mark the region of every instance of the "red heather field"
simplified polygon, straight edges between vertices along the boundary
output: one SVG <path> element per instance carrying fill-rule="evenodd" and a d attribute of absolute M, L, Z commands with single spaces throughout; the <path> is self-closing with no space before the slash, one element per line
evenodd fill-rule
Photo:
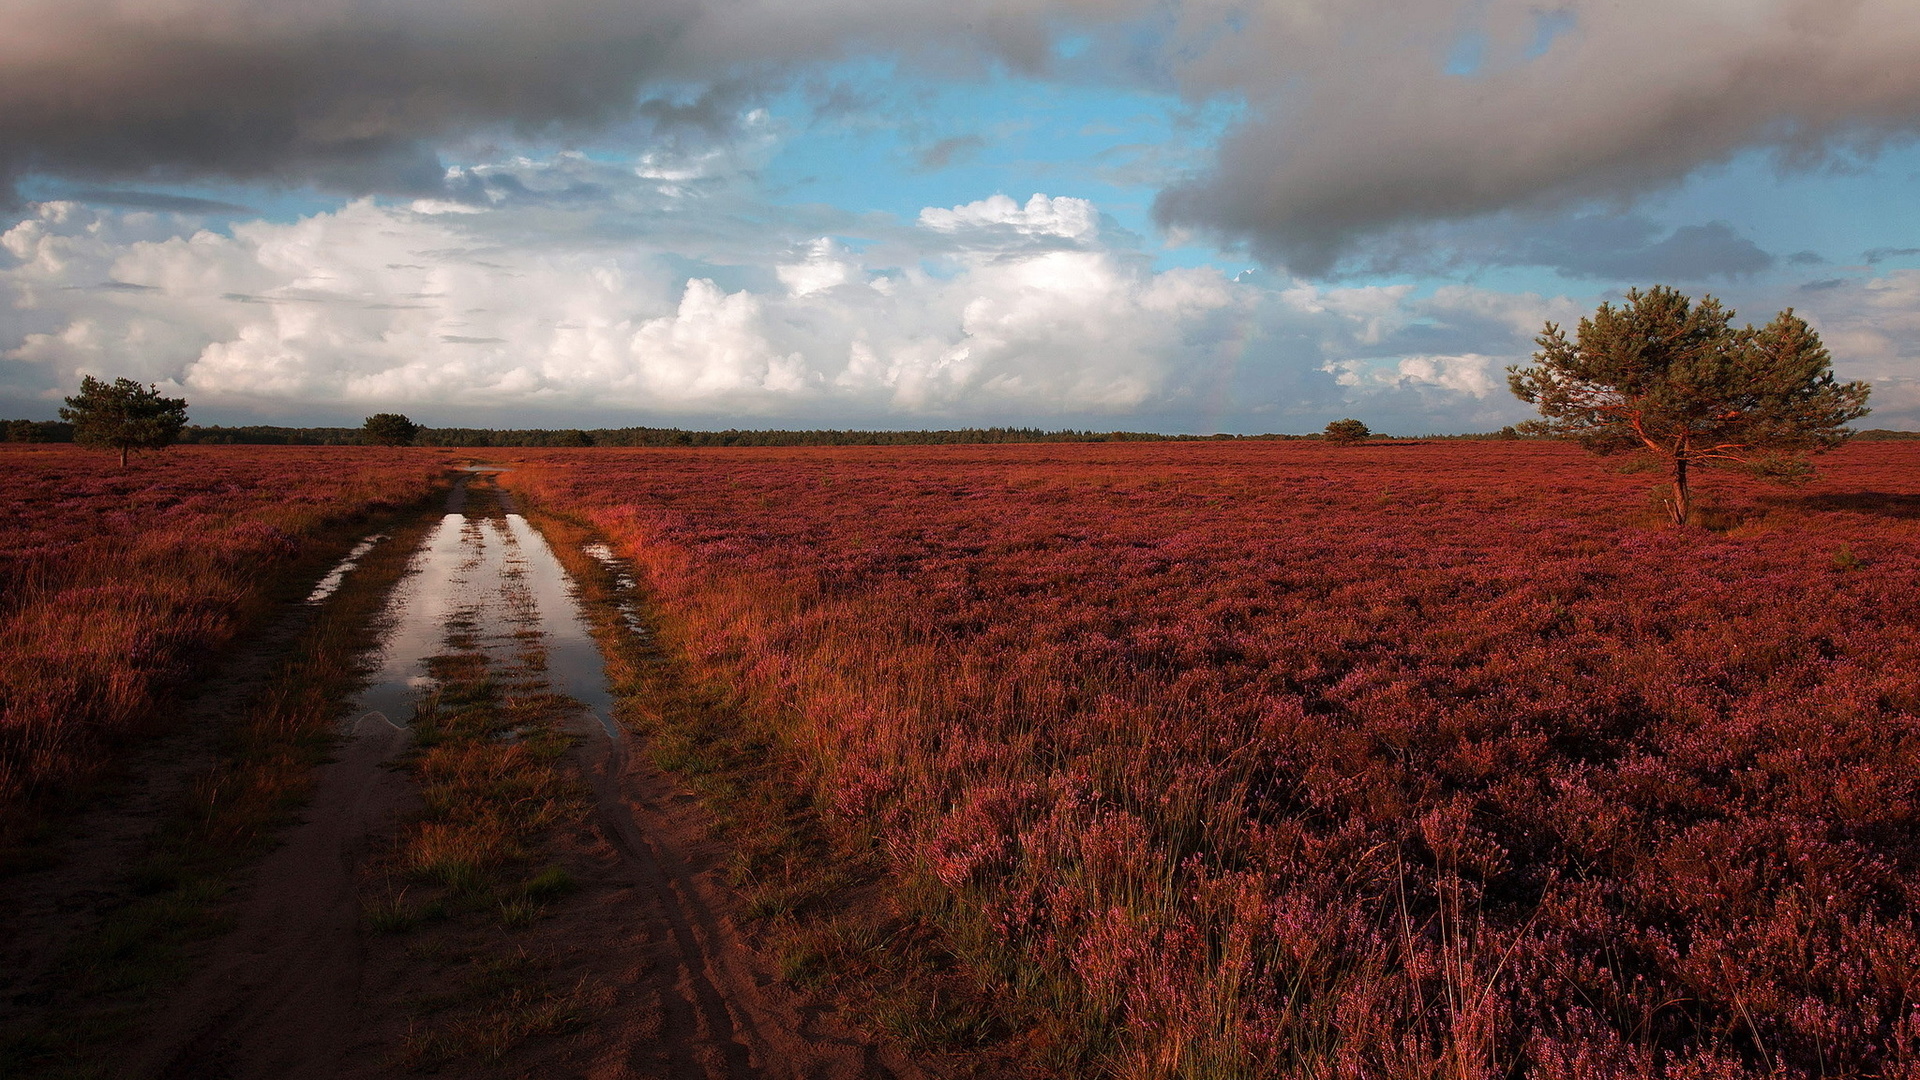
<path fill-rule="evenodd" d="M 99 763 L 114 741 L 147 722 L 163 690 L 184 678 L 245 625 L 248 605 L 259 602 L 300 554 L 303 542 L 373 512 L 409 505 L 429 492 L 447 467 L 444 454 L 359 448 L 181 447 L 138 457 L 123 471 L 115 455 L 66 447 L 0 446 L 0 642 L 0 810 L 37 791 L 50 790 Z"/>
<path fill-rule="evenodd" d="M 1827 458 L 1816 485 L 1782 490 L 1714 474 L 1701 484 L 1719 531 L 1660 529 L 1651 474 L 1624 474 L 1561 444 L 1487 442 L 1333 448 L 1289 443 L 529 453 L 508 484 L 605 530 L 639 563 L 696 663 L 749 689 L 842 828 L 884 845 L 907 896 L 937 915 L 983 985 L 1030 1016 L 1052 1016 L 1089 1061 L 1126 1077 L 1836 1077 L 1920 1075 L 1920 791 L 1920 445 L 1858 444 Z"/>

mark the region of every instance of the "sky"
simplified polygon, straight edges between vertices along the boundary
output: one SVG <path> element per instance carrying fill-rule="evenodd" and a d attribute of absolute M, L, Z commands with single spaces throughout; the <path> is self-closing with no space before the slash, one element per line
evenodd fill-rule
<path fill-rule="evenodd" d="M 134 378 L 188 399 L 195 423 L 355 424 L 372 412 L 403 412 L 427 426 L 748 428 L 1028 426 L 1208 433 L 1310 432 L 1347 415 L 1394 435 L 1488 431 L 1530 415 L 1506 389 L 1505 368 L 1528 362 L 1536 334 L 1653 283 L 1720 297 L 1756 324 L 1791 306 L 1822 333 L 1840 377 L 1872 382 L 1872 427 L 1920 428 L 1920 8 L 1907 0 L 300 0 L 4 0 L 9 31 L 0 42 L 0 417 L 50 418 L 83 375 Z"/>

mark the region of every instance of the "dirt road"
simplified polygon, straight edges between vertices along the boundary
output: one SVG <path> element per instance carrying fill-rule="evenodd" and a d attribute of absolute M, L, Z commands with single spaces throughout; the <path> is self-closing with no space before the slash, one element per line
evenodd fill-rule
<path fill-rule="evenodd" d="M 193 977 L 160 1008 L 145 1040 L 129 1050 L 122 1075 L 141 1077 L 319 1078 L 400 1075 L 427 1064 L 441 1076 L 681 1077 L 714 1080 L 920 1076 L 921 1068 L 841 1026 L 833 1014 L 788 992 L 742 933 L 738 904 L 719 872 L 725 855 L 692 797 L 648 762 L 610 717 L 612 701 L 597 652 L 561 567 L 541 537 L 484 478 L 461 485 L 391 601 L 379 670 L 354 709 L 351 733 L 324 772 L 303 821 L 259 867 L 238 907 L 236 926 L 200 959 Z M 566 721 L 578 739 L 569 755 L 591 809 L 555 832 L 549 846 L 577 886 L 525 927 L 446 920 L 410 935 L 376 932 L 365 913 L 368 868 L 419 798 L 412 779 L 394 764 L 406 752 L 409 699 L 431 689 L 425 662 L 456 646 L 488 656 L 511 694 L 564 694 L 574 702 Z M 491 1014 L 468 1006 L 490 993 Z"/>

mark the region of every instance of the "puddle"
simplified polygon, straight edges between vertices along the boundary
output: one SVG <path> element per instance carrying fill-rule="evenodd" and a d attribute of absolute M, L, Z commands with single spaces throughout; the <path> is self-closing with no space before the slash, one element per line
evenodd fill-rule
<path fill-rule="evenodd" d="M 317 604 L 324 601 L 340 588 L 347 574 L 357 567 L 359 563 L 378 543 L 386 538 L 385 534 L 374 534 L 363 539 L 334 567 L 316 585 L 304 602 L 308 604 Z"/>
<path fill-rule="evenodd" d="M 637 581 L 631 573 L 631 568 L 604 543 L 594 542 L 582 546 L 582 552 L 593 558 L 613 574 L 616 586 L 624 593 L 630 593 L 637 588 Z M 616 605 L 624 623 L 635 636 L 643 640 L 651 640 L 651 632 L 640 617 L 637 606 L 630 600 L 622 599 Z"/>
<path fill-rule="evenodd" d="M 577 700 L 591 709 L 610 737 L 618 738 L 620 733 L 611 719 L 612 696 L 605 674 L 605 661 L 592 637 L 572 582 L 544 539 L 520 514 L 510 513 L 505 517 L 511 537 L 526 559 L 526 580 L 539 616 L 539 626 L 545 638 L 547 675 L 552 689 Z"/>
<path fill-rule="evenodd" d="M 621 737 L 611 717 L 612 698 L 601 655 L 593 641 L 570 580 L 544 540 L 520 514 L 477 518 L 449 511 L 425 541 L 387 603 L 377 668 L 350 713 L 356 733 L 377 720 L 403 731 L 415 700 L 433 687 L 426 660 L 455 648 L 484 651 L 501 663 L 515 663 L 529 647 L 544 653 L 545 677 L 552 692 L 569 696 L 588 708 L 611 738 Z M 449 499 L 449 507 L 464 507 L 464 491 L 457 490 Z"/>

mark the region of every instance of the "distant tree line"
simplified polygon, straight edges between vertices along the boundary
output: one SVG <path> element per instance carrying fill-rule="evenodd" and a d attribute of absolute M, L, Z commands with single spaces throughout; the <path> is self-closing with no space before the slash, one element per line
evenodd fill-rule
<path fill-rule="evenodd" d="M 525 429 L 423 428 L 415 440 L 416 444 L 443 447 L 725 446 L 904 445 L 1267 440 L 1321 439 L 1322 435 L 1168 435 L 1132 432 L 1049 431 L 1031 428 L 960 429 L 940 431 L 702 431 L 643 427 L 612 429 Z M 179 443 L 209 445 L 364 445 L 367 441 L 362 427 L 312 427 L 187 425 L 180 434 Z M 0 421 L 0 438 L 13 443 L 70 443 L 75 440 L 71 423 L 17 419 Z M 1920 432 L 1869 428 L 1853 435 L 1858 441 L 1920 440 Z M 1418 436 L 1423 440 L 1487 440 L 1519 438 L 1511 428 L 1500 432 Z M 1374 439 L 1396 438 L 1372 433 Z"/>
<path fill-rule="evenodd" d="M 6 442 L 27 443 L 69 443 L 74 441 L 74 429 L 71 423 L 59 421 L 38 421 L 18 419 L 4 421 L 4 437 Z"/>
<path fill-rule="evenodd" d="M 414 445 L 469 448 L 500 447 L 667 447 L 917 445 L 1197 441 L 1248 439 L 1280 440 L 1310 437 L 1285 435 L 1170 435 L 1141 432 L 1052 431 L 1036 428 L 1001 428 L 900 431 L 838 430 L 747 430 L 699 431 L 674 428 L 556 429 L 421 428 L 411 437 Z M 187 425 L 180 434 L 178 443 L 209 445 L 364 445 L 371 441 L 365 427 L 315 427 Z M 8 442 L 72 442 L 71 424 L 18 420 L 4 422 Z"/>

